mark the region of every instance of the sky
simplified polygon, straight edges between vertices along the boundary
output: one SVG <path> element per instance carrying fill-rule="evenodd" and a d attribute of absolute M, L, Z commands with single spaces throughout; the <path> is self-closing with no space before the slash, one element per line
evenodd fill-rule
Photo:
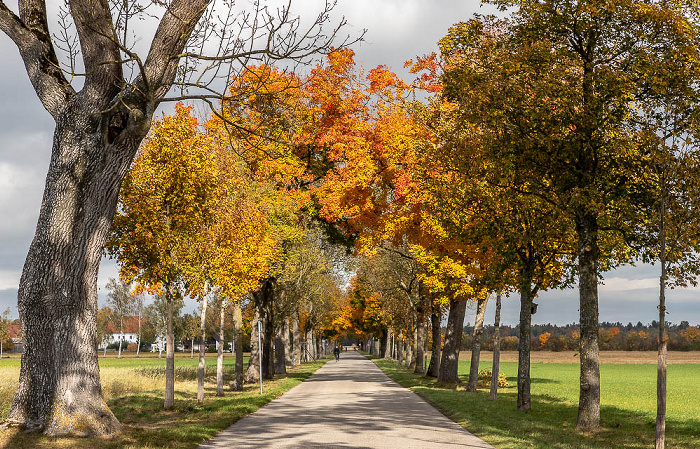
<path fill-rule="evenodd" d="M 18 52 L 9 38 L 0 32 L 0 53 L 3 57 L 0 71 L 0 311 L 10 307 L 12 316 L 16 317 L 17 288 L 23 264 L 36 225 L 50 153 L 54 122 L 38 100 L 29 82 Z M 331 20 L 338 21 L 343 15 L 348 22 L 346 32 L 356 36 L 366 29 L 364 41 L 352 47 L 356 54 L 356 60 L 368 70 L 383 63 L 408 80 L 409 73 L 402 67 L 405 61 L 436 50 L 436 44 L 452 24 L 469 18 L 475 13 L 493 13 L 493 8 L 480 6 L 477 0 L 340 0 Z M 600 321 L 646 323 L 658 318 L 658 267 L 645 265 L 636 267 L 627 266 L 605 274 L 599 291 Z M 533 324 L 557 323 L 564 324 L 578 322 L 578 290 L 540 292 L 538 313 L 533 316 Z M 677 323 L 683 320 L 700 325 L 700 291 L 691 288 L 672 290 L 667 293 L 668 320 Z M 104 287 L 110 277 L 117 277 L 117 268 L 111 260 L 103 260 L 98 280 L 99 302 L 103 304 L 106 293 Z M 516 295 L 504 299 L 502 318 L 503 324 L 517 324 L 519 307 Z M 315 14 L 323 4 L 317 0 L 293 0 L 291 9 L 305 18 Z M 466 321 L 473 321 L 474 307 L 467 311 Z M 487 310 L 487 316 L 493 316 L 494 305 L 492 300 Z M 194 302 L 188 302 L 187 308 L 194 308 Z"/>

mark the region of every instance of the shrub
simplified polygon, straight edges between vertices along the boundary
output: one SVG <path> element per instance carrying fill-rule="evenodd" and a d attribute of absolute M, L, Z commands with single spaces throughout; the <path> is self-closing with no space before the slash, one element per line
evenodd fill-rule
<path fill-rule="evenodd" d="M 492 370 L 481 370 L 479 373 L 478 384 L 482 387 L 490 387 L 492 378 Z M 509 387 L 505 373 L 499 373 L 498 378 L 498 388 L 505 388 Z"/>

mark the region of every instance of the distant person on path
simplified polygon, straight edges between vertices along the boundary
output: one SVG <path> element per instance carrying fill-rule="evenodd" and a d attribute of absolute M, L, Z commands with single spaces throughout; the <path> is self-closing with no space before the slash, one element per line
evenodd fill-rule
<path fill-rule="evenodd" d="M 340 353 L 340 349 L 337 345 L 334 349 L 334 355 L 337 362 L 339 359 Z"/>

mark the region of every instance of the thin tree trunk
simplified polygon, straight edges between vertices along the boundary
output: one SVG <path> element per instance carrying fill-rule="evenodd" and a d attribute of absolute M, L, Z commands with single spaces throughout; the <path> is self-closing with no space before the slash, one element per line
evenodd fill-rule
<path fill-rule="evenodd" d="M 284 337 L 285 328 L 284 323 L 285 319 L 281 321 L 283 322 L 279 322 L 275 333 L 274 344 L 274 374 L 286 374 L 286 355 Z"/>
<path fill-rule="evenodd" d="M 139 294 L 138 307 L 138 332 L 137 343 L 136 358 L 139 358 L 140 354 L 141 338 L 141 326 L 142 312 L 143 298 L 143 294 L 141 294 L 140 296 Z"/>
<path fill-rule="evenodd" d="M 234 334 L 235 362 L 233 391 L 243 391 L 243 348 L 242 344 L 243 338 L 243 327 L 241 307 L 240 300 L 233 303 L 233 320 Z"/>
<path fill-rule="evenodd" d="M 467 387 L 467 391 L 476 392 L 479 372 L 479 367 L 481 343 L 481 338 L 483 331 L 483 325 L 486 307 L 488 298 L 477 300 L 477 310 L 472 339 L 471 358 L 470 371 L 468 383 Z"/>
<path fill-rule="evenodd" d="M 298 311 L 295 311 L 292 316 L 292 322 L 293 344 L 293 351 L 292 362 L 295 367 L 301 364 L 301 334 L 299 324 L 299 316 Z"/>
<path fill-rule="evenodd" d="M 219 343 L 218 347 L 217 362 L 217 389 L 216 396 L 224 396 L 223 375 L 223 353 L 225 341 L 225 300 L 222 296 L 220 305 L 221 309 L 220 310 Z"/>
<path fill-rule="evenodd" d="M 431 319 L 432 337 L 431 356 L 430 361 L 426 375 L 432 377 L 439 377 L 440 360 L 442 339 L 441 328 L 442 313 L 441 312 L 441 306 L 433 301 L 432 304 Z"/>
<path fill-rule="evenodd" d="M 198 372 L 197 381 L 198 379 L 197 396 L 197 402 L 201 404 L 204 399 L 204 387 L 205 365 L 206 364 L 205 357 L 206 326 L 206 315 L 208 303 L 208 298 L 203 296 L 202 300 L 200 320 L 200 344 L 199 349 Z"/>
<path fill-rule="evenodd" d="M 520 287 L 520 301 L 519 342 L 518 349 L 519 353 L 518 374 L 517 385 L 518 389 L 516 405 L 518 411 L 526 411 L 531 409 L 531 378 L 530 373 L 531 339 L 532 297 L 532 271 L 527 271 L 523 276 Z"/>
<path fill-rule="evenodd" d="M 666 267 L 666 196 L 665 173 L 662 173 L 662 189 L 659 234 L 660 234 L 660 260 L 661 268 L 659 298 L 658 349 L 657 372 L 657 408 L 655 442 L 655 449 L 665 449 L 667 381 L 667 339 L 665 322 L 666 310 L 665 287 L 667 274 Z"/>
<path fill-rule="evenodd" d="M 258 345 L 258 326 L 257 324 L 260 319 L 257 307 L 256 307 L 253 321 L 251 321 L 251 328 L 252 328 L 250 341 L 251 351 L 248 367 L 245 376 L 245 381 L 251 383 L 258 382 L 260 377 L 259 352 L 261 349 Z"/>
<path fill-rule="evenodd" d="M 439 382 L 459 383 L 458 372 L 459 355 L 461 346 L 464 320 L 466 305 L 466 300 L 451 300 L 445 337 L 445 341 L 438 378 Z"/>
<path fill-rule="evenodd" d="M 416 343 L 415 362 L 414 373 L 419 374 L 425 374 L 424 369 L 424 362 L 425 352 L 424 354 L 426 335 L 424 306 L 425 302 L 425 298 L 421 296 L 419 305 L 416 310 L 416 315 L 415 330 L 414 334 Z"/>
<path fill-rule="evenodd" d="M 164 399 L 164 409 L 169 409 L 173 407 L 174 403 L 174 360 L 175 346 L 174 339 L 173 316 L 174 301 L 172 289 L 171 285 L 166 286 L 168 316 L 167 321 L 166 354 L 166 381 Z"/>
<path fill-rule="evenodd" d="M 497 396 L 500 366 L 500 325 L 501 303 L 502 298 L 501 295 L 501 291 L 499 290 L 496 296 L 496 307 L 494 323 L 493 350 L 492 375 L 489 399 L 496 400 Z"/>
<path fill-rule="evenodd" d="M 121 357 L 122 351 L 122 344 L 124 339 L 123 326 L 123 318 L 124 317 L 120 316 L 120 338 L 118 350 L 118 359 L 122 358 Z"/>
<path fill-rule="evenodd" d="M 386 341 L 382 357 L 386 359 L 391 359 L 391 343 L 392 341 L 391 336 L 391 332 L 389 328 L 387 328 L 385 332 L 386 337 Z"/>
<path fill-rule="evenodd" d="M 285 318 L 283 321 L 283 342 L 285 357 L 285 367 L 293 367 L 291 349 L 290 335 L 290 331 L 289 318 Z"/>
<path fill-rule="evenodd" d="M 577 424 L 578 429 L 584 431 L 598 430 L 600 422 L 600 379 L 598 333 L 599 322 L 598 301 L 598 259 L 599 255 L 597 218 L 592 214 L 582 214 L 577 217 L 576 226 L 578 237 L 579 282 L 580 306 L 580 325 L 581 329 L 580 344 L 580 391 Z"/>

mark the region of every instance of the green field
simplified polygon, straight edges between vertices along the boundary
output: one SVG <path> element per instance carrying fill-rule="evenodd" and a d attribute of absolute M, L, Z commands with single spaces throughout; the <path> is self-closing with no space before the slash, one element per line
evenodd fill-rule
<path fill-rule="evenodd" d="M 0 447 L 16 449 L 42 448 L 98 448 L 102 449 L 133 448 L 194 448 L 231 424 L 282 394 L 308 377 L 327 360 L 319 360 L 293 369 L 286 375 L 264 382 L 264 395 L 259 395 L 259 384 L 246 385 L 243 392 L 233 392 L 230 388 L 233 379 L 234 359 L 230 354 L 224 356 L 224 372 L 225 397 L 216 397 L 216 354 L 207 354 L 206 363 L 205 401 L 201 405 L 196 403 L 196 391 L 197 355 L 192 360 L 188 354 L 177 354 L 176 361 L 175 408 L 163 411 L 163 400 L 165 357 L 158 359 L 156 355 L 148 354 L 137 359 L 131 353 L 121 359 L 111 356 L 105 359 L 100 356 L 101 378 L 105 398 L 109 406 L 123 425 L 121 434 L 103 438 L 52 438 L 34 434 L 24 434 L 15 429 L 0 430 Z M 17 383 L 19 372 L 19 358 L 5 358 L 0 360 L 0 419 L 4 419 L 7 415 Z"/>
<path fill-rule="evenodd" d="M 584 449 L 610 449 L 615 448 L 636 449 L 654 447 L 656 400 L 656 366 L 648 364 L 601 364 L 601 431 L 589 434 L 578 432 L 575 428 L 578 401 L 579 367 L 577 363 L 533 363 L 531 368 L 532 386 L 532 410 L 525 413 L 516 411 L 517 362 L 501 362 L 501 371 L 507 375 L 511 387 L 500 390 L 498 400 L 488 400 L 488 390 L 484 388 L 475 393 L 466 392 L 463 386 L 453 387 L 439 386 L 434 380 L 415 375 L 391 361 L 375 359 L 376 363 L 392 378 L 425 398 L 445 414 L 473 433 L 499 448 Z M 698 391 L 700 375 L 700 364 L 676 364 L 668 366 L 667 449 L 700 448 L 700 395 Z M 463 382 L 467 380 L 470 362 L 460 361 L 459 372 Z M 482 370 L 491 368 L 490 361 L 479 364 Z"/>

